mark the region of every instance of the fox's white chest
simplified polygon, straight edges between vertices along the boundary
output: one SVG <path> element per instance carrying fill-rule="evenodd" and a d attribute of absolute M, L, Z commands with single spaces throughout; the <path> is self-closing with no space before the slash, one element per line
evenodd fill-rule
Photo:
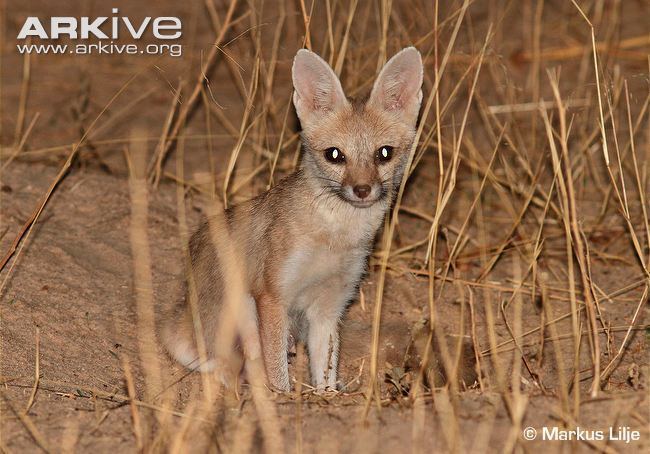
<path fill-rule="evenodd" d="M 365 268 L 366 252 L 363 248 L 343 250 L 334 250 L 325 246 L 308 242 L 297 246 L 287 257 L 281 269 L 280 283 L 285 297 L 290 303 L 299 299 L 302 294 L 319 286 L 323 287 L 323 292 L 335 291 L 338 289 L 325 288 L 334 285 L 342 288 L 357 282 Z"/>
<path fill-rule="evenodd" d="M 368 254 L 374 237 L 383 217 L 385 205 L 378 204 L 366 210 L 354 210 L 344 205 L 320 206 L 300 228 L 296 234 L 292 249 L 285 258 L 280 270 L 280 281 L 284 299 L 292 304 L 308 297 L 310 292 L 327 293 L 348 292 L 357 284 L 365 268 Z"/>

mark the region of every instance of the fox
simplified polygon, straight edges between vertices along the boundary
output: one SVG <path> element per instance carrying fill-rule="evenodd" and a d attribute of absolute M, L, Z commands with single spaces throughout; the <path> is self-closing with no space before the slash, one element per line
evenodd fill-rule
<path fill-rule="evenodd" d="M 293 339 L 306 345 L 311 383 L 318 390 L 337 390 L 341 321 L 349 305 L 358 293 L 377 234 L 399 188 L 416 134 L 416 127 L 422 99 L 423 65 L 419 50 L 409 46 L 395 54 L 381 69 L 368 96 L 358 99 L 346 98 L 339 78 L 326 61 L 310 50 L 300 49 L 295 56 L 292 64 L 293 102 L 300 125 L 302 152 L 296 170 L 267 191 L 248 201 L 228 208 L 202 222 L 189 241 L 188 282 L 174 314 L 166 324 L 163 336 L 168 353 L 186 368 L 202 371 L 217 371 L 226 386 L 225 361 L 218 342 L 220 329 L 236 329 L 235 347 L 246 369 L 246 362 L 260 360 L 266 376 L 262 379 L 276 391 L 291 391 L 288 352 Z M 240 268 L 242 292 L 236 296 L 234 328 L 225 319 L 232 263 Z M 234 250 L 236 259 L 230 260 L 224 249 Z"/>

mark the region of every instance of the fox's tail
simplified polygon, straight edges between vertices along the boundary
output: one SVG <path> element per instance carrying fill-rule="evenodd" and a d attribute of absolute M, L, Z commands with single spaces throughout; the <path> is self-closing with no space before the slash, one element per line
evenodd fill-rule
<path fill-rule="evenodd" d="M 164 346 L 172 357 L 181 364 L 189 369 L 204 372 L 209 372 L 214 370 L 215 366 L 215 361 L 211 359 L 201 362 L 193 333 L 193 326 L 190 314 L 185 310 L 180 317 L 170 319 L 164 325 L 161 333 Z"/>

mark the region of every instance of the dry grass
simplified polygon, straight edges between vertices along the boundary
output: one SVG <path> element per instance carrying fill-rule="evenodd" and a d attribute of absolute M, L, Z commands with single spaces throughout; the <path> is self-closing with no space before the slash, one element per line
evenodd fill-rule
<path fill-rule="evenodd" d="M 567 428 L 586 424 L 584 410 L 595 401 L 619 399 L 616 392 L 642 388 L 632 370 L 648 373 L 647 307 L 650 279 L 649 169 L 650 153 L 649 31 L 642 19 L 646 6 L 603 1 L 415 1 L 231 1 L 206 0 L 184 18 L 186 65 L 177 81 L 167 77 L 164 59 L 136 67 L 106 101 L 80 136 L 56 142 L 38 138 L 44 114 L 28 104 L 35 77 L 45 64 L 22 56 L 14 105 L 5 103 L 2 135 L 2 171 L 5 176 L 22 162 L 57 161 L 59 171 L 20 227 L 2 240 L 0 297 L 22 264 L 34 230 L 63 180 L 74 173 L 93 172 L 115 148 L 127 158 L 109 161 L 114 174 L 129 176 L 131 220 L 130 231 L 137 350 L 120 356 L 124 387 L 111 393 L 82 383 L 50 380 L 40 374 L 43 340 L 36 328 L 34 373 L 26 404 L 9 397 L 15 371 L 3 372 L 1 424 L 16 420 L 43 451 L 59 450 L 29 415 L 43 388 L 58 393 L 72 387 L 99 400 L 130 406 L 132 448 L 142 452 L 189 450 L 295 452 L 333 449 L 326 438 L 314 445 L 304 423 L 314 404 L 339 408 L 359 436 L 357 448 L 367 450 L 370 424 L 398 425 L 409 451 L 427 452 L 431 427 L 440 435 L 438 447 L 453 452 L 528 451 L 521 429 L 543 424 L 535 398 L 545 398 L 556 425 Z M 355 341 L 367 344 L 359 365 L 349 365 L 341 392 L 318 396 L 308 384 L 305 351 L 299 346 L 292 370 L 294 393 L 273 394 L 259 381 L 261 364 L 250 363 L 249 384 L 233 390 L 223 389 L 209 373 L 194 381 L 164 360 L 156 339 L 156 318 L 161 306 L 154 292 L 149 213 L 152 196 L 174 186 L 178 219 L 178 244 L 186 263 L 192 200 L 208 215 L 264 191 L 297 166 L 300 148 L 288 74 L 292 55 L 303 45 L 321 54 L 341 77 L 346 92 L 358 96 L 368 91 L 379 67 L 397 50 L 414 43 L 425 60 L 425 95 L 420 122 L 406 173 L 371 260 L 369 276 L 361 290 L 360 314 L 371 323 L 370 336 Z M 401 365 L 386 363 L 386 309 L 400 306 L 397 288 L 419 292 L 409 307 L 418 312 Z M 227 312 L 218 346 L 230 347 L 238 331 L 236 303 L 245 292 L 236 248 L 215 224 L 212 239 L 230 263 Z M 488 396 L 471 436 L 466 435 L 463 401 Z M 164 100 L 152 108 L 158 120 L 146 125 L 133 113 L 154 94 Z M 74 420 L 68 420 L 61 446 L 73 450 L 80 431 Z M 142 89 L 151 70 L 165 80 L 166 90 Z M 616 452 L 607 442 L 575 443 L 574 448 Z M 394 406 L 409 415 L 407 422 L 381 418 Z M 632 414 L 648 441 L 648 412 Z M 198 319 L 199 354 L 205 362 L 206 345 Z M 473 373 L 468 376 L 464 362 L 469 347 Z M 0 426 L 0 450 L 11 450 Z M 600 427 L 612 423 L 610 415 L 601 415 Z M 124 100 L 135 84 L 139 97 Z M 4 363 L 12 354 L 2 347 Z M 504 419 L 495 420 L 502 404 Z M 244 413 L 248 401 L 255 409 Z"/>

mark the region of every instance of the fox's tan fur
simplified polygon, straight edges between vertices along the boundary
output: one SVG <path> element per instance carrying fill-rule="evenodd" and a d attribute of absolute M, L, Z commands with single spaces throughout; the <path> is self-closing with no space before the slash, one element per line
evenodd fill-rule
<path fill-rule="evenodd" d="M 407 156 L 414 138 L 416 121 L 421 99 L 422 68 L 419 53 L 412 47 L 401 52 L 386 64 L 367 101 L 348 101 L 343 94 L 338 79 L 324 61 L 309 51 L 299 51 L 294 62 L 294 103 L 301 122 L 304 153 L 298 170 L 278 183 L 274 188 L 247 202 L 229 209 L 219 218 L 206 221 L 194 235 L 190 243 L 191 275 L 196 287 L 198 325 L 187 303 L 182 304 L 176 317 L 167 323 L 164 338 L 171 354 L 188 367 L 208 369 L 221 367 L 216 341 L 223 309 L 226 270 L 223 252 L 214 237 L 215 232 L 235 247 L 247 295 L 238 302 L 238 338 L 246 359 L 263 358 L 269 384 L 280 390 L 290 390 L 287 357 L 287 347 L 290 330 L 306 345 L 310 360 L 311 381 L 320 389 L 336 387 L 339 343 L 338 325 L 347 305 L 355 296 L 377 232 L 392 201 L 394 191 L 401 180 Z M 197 325 L 202 328 L 208 363 L 200 365 L 195 333 Z M 345 163 L 331 163 L 322 154 L 332 146 L 345 154 Z M 394 156 L 387 162 L 378 162 L 376 152 L 383 146 L 392 146 Z M 371 188 L 365 198 L 355 195 L 360 184 Z"/>

